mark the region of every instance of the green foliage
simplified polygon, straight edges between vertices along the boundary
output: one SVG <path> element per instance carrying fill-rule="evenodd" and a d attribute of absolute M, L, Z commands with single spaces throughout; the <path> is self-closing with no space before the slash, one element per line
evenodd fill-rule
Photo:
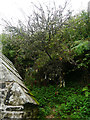
<path fill-rule="evenodd" d="M 22 77 L 24 78 L 25 74 L 24 74 L 26 70 L 26 69 L 29 65 L 32 66 L 33 64 L 33 60 L 26 54 L 28 53 L 26 47 L 27 49 L 27 43 L 25 47 L 25 42 L 27 41 L 24 40 L 24 36 L 16 35 L 10 36 L 12 35 L 6 34 L 2 34 L 2 38 L 1 41 L 2 39 L 3 49 L 2 50 L 3 54 L 4 54 L 12 61 Z"/>
<path fill-rule="evenodd" d="M 14 59 L 16 54 L 15 53 L 14 46 L 11 42 L 11 38 L 10 35 L 2 34 L 2 38 L 1 41 L 2 39 L 3 49 L 2 50 L 5 55 L 8 56 L 8 57 L 11 61 L 11 58 L 13 60 Z"/>
<path fill-rule="evenodd" d="M 90 50 L 90 42 L 88 41 L 83 41 L 85 42 L 81 41 L 75 41 L 75 47 L 74 47 L 71 49 L 75 51 L 74 52 L 78 55 L 77 56 L 82 54 L 82 52 L 83 54 L 85 50 Z"/>
<path fill-rule="evenodd" d="M 84 39 L 88 37 L 90 37 L 90 30 L 89 32 L 88 27 L 89 23 L 90 25 L 88 17 L 87 12 L 82 11 L 81 13 L 74 17 L 71 17 L 67 23 L 66 21 L 66 24 L 63 29 L 63 37 L 67 39 L 67 42 L 72 41 L 71 43 L 71 45 L 73 41 L 76 41 Z"/>
<path fill-rule="evenodd" d="M 88 87 L 87 86 L 83 88 L 82 91 L 85 92 L 85 96 L 88 97 L 90 93 Z"/>
<path fill-rule="evenodd" d="M 89 39 L 88 39 L 84 41 L 80 40 L 82 41 L 75 41 L 73 46 L 71 50 L 72 50 L 74 54 L 74 58 L 76 62 L 77 63 L 79 68 L 82 67 L 87 67 L 87 69 L 90 63 L 90 51 L 89 53 L 90 49 L 90 43 Z"/>
<path fill-rule="evenodd" d="M 34 86 L 33 90 L 32 88 L 32 93 L 34 94 L 36 98 L 39 102 L 41 107 L 40 108 L 39 114 L 39 118 L 45 117 L 52 114 L 55 118 L 59 118 L 66 119 L 64 118 L 68 119 L 73 118 L 79 119 L 78 118 L 82 119 L 84 118 L 88 118 L 90 117 L 89 113 L 90 111 L 89 106 L 90 108 L 89 101 L 89 96 L 82 95 L 82 87 L 79 86 L 75 87 L 75 85 L 72 89 L 72 87 L 60 88 L 55 86 L 41 87 L 41 88 Z M 84 88 L 83 89 L 83 90 L 87 90 L 88 88 L 86 87 Z M 54 108 L 54 113 L 53 111 Z M 89 93 L 89 90 L 88 91 Z"/>
<path fill-rule="evenodd" d="M 71 118 L 69 117 L 76 118 L 84 118 L 85 116 L 86 115 L 82 113 L 85 113 L 89 115 L 88 111 L 87 113 L 88 109 L 88 107 L 86 110 L 86 106 L 85 103 L 87 103 L 87 99 L 81 95 L 76 96 L 78 95 L 74 94 L 72 94 L 74 95 L 68 97 L 67 100 L 66 105 L 65 103 L 61 104 L 61 106 L 59 110 L 57 110 L 57 112 L 60 111 L 59 114 L 59 115 L 63 117 L 63 118 L 67 117 Z"/>

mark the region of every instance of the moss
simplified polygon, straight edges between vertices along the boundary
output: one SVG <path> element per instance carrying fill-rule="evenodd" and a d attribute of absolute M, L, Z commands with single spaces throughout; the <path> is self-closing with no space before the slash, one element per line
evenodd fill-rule
<path fill-rule="evenodd" d="M 39 106 L 39 102 L 35 99 L 33 94 L 32 94 L 30 90 L 29 91 L 28 93 L 32 96 L 31 97 Z"/>

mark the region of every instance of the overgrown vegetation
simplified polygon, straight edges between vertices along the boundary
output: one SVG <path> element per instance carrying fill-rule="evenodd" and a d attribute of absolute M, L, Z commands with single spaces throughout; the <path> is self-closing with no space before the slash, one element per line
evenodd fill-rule
<path fill-rule="evenodd" d="M 66 119 L 75 118 L 79 119 L 77 118 L 83 119 L 87 118 L 87 120 L 90 116 L 89 111 L 90 113 L 90 107 L 89 100 L 90 102 L 89 94 L 90 90 L 89 92 L 88 86 L 87 88 L 83 88 L 77 85 L 77 87 L 75 86 L 72 87 L 72 85 L 69 87 L 62 88 L 60 89 L 59 87 L 50 85 L 51 86 L 45 87 L 35 87 L 34 85 L 32 92 L 35 96 L 40 104 L 39 115 L 38 117 L 43 119 L 46 118 L 57 118 Z M 85 92 L 86 90 L 87 92 L 87 96 Z M 84 89 L 85 91 L 83 91 Z"/>
<path fill-rule="evenodd" d="M 81 13 L 75 16 L 72 16 L 70 11 L 68 11 L 65 16 L 64 14 L 64 10 L 66 10 L 67 5 L 67 1 L 64 6 L 65 7 L 60 6 L 57 8 L 54 2 L 54 7 L 50 9 L 47 5 L 46 8 L 46 12 L 41 5 L 38 7 L 33 4 L 36 10 L 37 11 L 34 11 L 33 15 L 29 17 L 28 22 L 26 27 L 21 21 L 19 21 L 19 25 L 16 27 L 8 23 L 7 23 L 5 31 L 7 31 L 6 32 L 2 34 L 3 52 L 14 64 L 17 69 L 22 77 L 23 77 L 25 83 L 32 91 L 35 96 L 41 105 L 39 117 L 43 114 L 43 117 L 51 117 L 47 115 L 50 115 L 56 118 L 58 117 L 63 118 L 86 118 L 90 117 L 89 114 L 89 93 L 90 73 L 89 74 L 90 68 L 90 21 L 87 12 L 82 11 Z M 60 81 L 64 81 L 63 80 L 67 83 L 65 88 L 61 88 L 59 87 Z M 78 89 L 75 85 L 75 80 L 79 84 Z M 81 93 L 85 92 L 85 94 Z M 72 84 L 69 83 L 72 82 Z M 85 89 L 82 88 L 85 87 Z"/>

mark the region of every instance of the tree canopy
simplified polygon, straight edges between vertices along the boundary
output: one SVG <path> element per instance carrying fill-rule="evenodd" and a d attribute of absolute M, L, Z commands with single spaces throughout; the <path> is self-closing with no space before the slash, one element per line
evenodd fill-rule
<path fill-rule="evenodd" d="M 40 3 L 39 7 L 33 4 L 35 8 L 33 15 L 30 15 L 26 26 L 20 21 L 18 22 L 18 26 L 16 27 L 9 23 L 6 24 L 6 30 L 7 32 L 2 34 L 3 52 L 7 57 L 13 61 L 18 70 L 22 76 L 26 80 L 30 82 L 35 81 L 42 83 L 42 81 L 49 82 L 49 81 L 53 81 L 58 84 L 60 78 L 60 76 L 63 80 L 65 75 L 69 73 L 69 71 L 73 71 L 77 69 L 85 69 L 87 72 L 89 68 L 90 70 L 90 59 L 89 61 L 90 55 L 90 51 L 89 53 L 90 47 L 90 29 L 89 31 L 90 22 L 88 17 L 88 13 L 83 11 L 79 14 L 75 16 L 70 15 L 72 13 L 69 9 L 66 14 L 64 14 L 64 10 L 65 10 L 67 6 L 67 1 L 64 6 L 64 7 L 60 6 L 56 7 L 54 2 L 54 7 L 50 9 L 47 5 L 46 7 L 45 5 L 46 9 L 45 11 Z M 69 65 L 73 67 L 70 68 L 66 67 Z"/>

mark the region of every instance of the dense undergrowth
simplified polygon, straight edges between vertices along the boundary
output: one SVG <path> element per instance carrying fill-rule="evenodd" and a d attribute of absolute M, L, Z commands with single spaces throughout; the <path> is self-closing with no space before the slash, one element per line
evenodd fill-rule
<path fill-rule="evenodd" d="M 90 99 L 89 92 L 90 92 L 88 87 L 84 87 L 84 88 L 79 85 L 71 83 L 69 83 L 67 87 L 63 88 L 61 88 L 58 86 L 54 86 L 50 85 L 46 87 L 39 87 L 33 86 L 32 92 L 35 96 L 35 97 L 38 101 L 40 104 L 38 119 L 39 118 L 43 120 L 45 118 L 54 118 L 67 119 L 74 118 L 79 119 L 77 118 L 84 119 L 82 118 L 87 119 L 85 118 L 89 119 L 90 115 L 89 112 L 90 114 Z M 29 85 L 28 88 L 30 88 Z"/>

